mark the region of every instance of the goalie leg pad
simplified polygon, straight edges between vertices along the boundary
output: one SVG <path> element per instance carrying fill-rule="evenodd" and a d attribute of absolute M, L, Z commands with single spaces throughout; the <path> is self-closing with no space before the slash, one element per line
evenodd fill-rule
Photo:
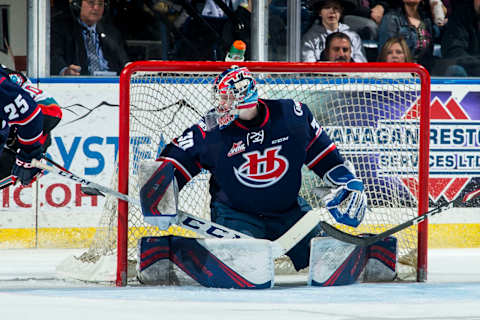
<path fill-rule="evenodd" d="M 258 239 L 198 239 L 173 236 L 165 236 L 163 237 L 145 237 L 139 240 L 139 256 L 137 260 L 137 275 L 140 282 L 151 285 L 198 285 L 217 288 L 258 289 L 271 288 L 274 284 L 274 266 L 270 241 Z"/>
<path fill-rule="evenodd" d="M 397 239 L 392 236 L 379 241 L 368 247 L 367 258 L 368 259 L 363 273 L 360 277 L 362 282 L 389 282 L 395 280 L 397 274 L 396 270 L 397 252 Z"/>
<path fill-rule="evenodd" d="M 311 239 L 310 266 L 308 284 L 314 286 L 332 286 L 352 284 L 357 281 L 366 282 L 387 282 L 392 281 L 396 278 L 397 240 L 395 237 L 388 237 L 373 244 L 367 247 L 359 247 L 352 244 L 345 243 L 329 237 Z"/>
<path fill-rule="evenodd" d="M 140 193 L 140 199 L 142 212 L 145 222 L 157 226 L 160 230 L 165 230 L 176 221 L 178 197 L 178 187 L 174 175 L 175 168 L 171 162 L 165 161 L 161 162 L 157 161 L 144 161 L 140 164 L 139 173 L 139 182 L 141 186 Z"/>
<path fill-rule="evenodd" d="M 367 260 L 367 254 L 368 248 L 360 247 L 337 240 L 329 237 L 312 238 L 310 256 L 310 264 L 308 281 L 308 285 L 313 286 L 335 286 L 352 284 L 357 281 L 360 274 L 363 270 Z"/>

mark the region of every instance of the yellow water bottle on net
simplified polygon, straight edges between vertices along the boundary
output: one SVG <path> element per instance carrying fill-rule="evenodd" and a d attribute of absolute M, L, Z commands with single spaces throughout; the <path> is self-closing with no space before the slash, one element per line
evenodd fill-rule
<path fill-rule="evenodd" d="M 235 62 L 238 61 L 244 61 L 244 59 L 246 48 L 246 43 L 241 40 L 236 40 L 231 47 L 225 58 L 225 61 Z"/>

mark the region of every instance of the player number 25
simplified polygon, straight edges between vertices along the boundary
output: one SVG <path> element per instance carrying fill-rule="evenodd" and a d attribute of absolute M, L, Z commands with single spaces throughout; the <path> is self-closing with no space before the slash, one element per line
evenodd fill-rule
<path fill-rule="evenodd" d="M 15 98 L 14 103 L 7 104 L 4 108 L 5 113 L 8 114 L 8 119 L 11 120 L 18 118 L 20 114 L 23 114 L 28 111 L 29 107 L 30 106 L 28 104 L 20 94 Z"/>

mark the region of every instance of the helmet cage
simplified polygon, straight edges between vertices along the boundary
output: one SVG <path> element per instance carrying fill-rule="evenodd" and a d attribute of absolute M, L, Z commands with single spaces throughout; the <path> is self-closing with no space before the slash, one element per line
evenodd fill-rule
<path fill-rule="evenodd" d="M 233 66 L 233 67 L 225 71 L 215 79 L 213 90 L 213 98 L 215 109 L 218 114 L 217 122 L 221 129 L 227 126 L 237 118 L 241 109 L 251 108 L 257 105 L 258 99 L 258 92 L 257 92 L 255 79 L 248 69 L 244 67 Z"/>

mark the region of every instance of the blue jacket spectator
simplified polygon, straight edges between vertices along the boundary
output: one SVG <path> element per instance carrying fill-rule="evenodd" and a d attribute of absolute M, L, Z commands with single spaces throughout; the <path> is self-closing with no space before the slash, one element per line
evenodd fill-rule
<path fill-rule="evenodd" d="M 437 33 L 428 14 L 419 8 L 420 0 L 415 6 L 410 3 L 406 4 L 404 0 L 404 5 L 400 8 L 394 9 L 384 16 L 379 29 L 379 48 L 382 48 L 385 43 L 389 38 L 396 37 L 404 37 L 412 54 L 414 61 L 421 64 L 430 70 L 434 63 L 433 48 L 434 50 L 434 35 Z"/>

